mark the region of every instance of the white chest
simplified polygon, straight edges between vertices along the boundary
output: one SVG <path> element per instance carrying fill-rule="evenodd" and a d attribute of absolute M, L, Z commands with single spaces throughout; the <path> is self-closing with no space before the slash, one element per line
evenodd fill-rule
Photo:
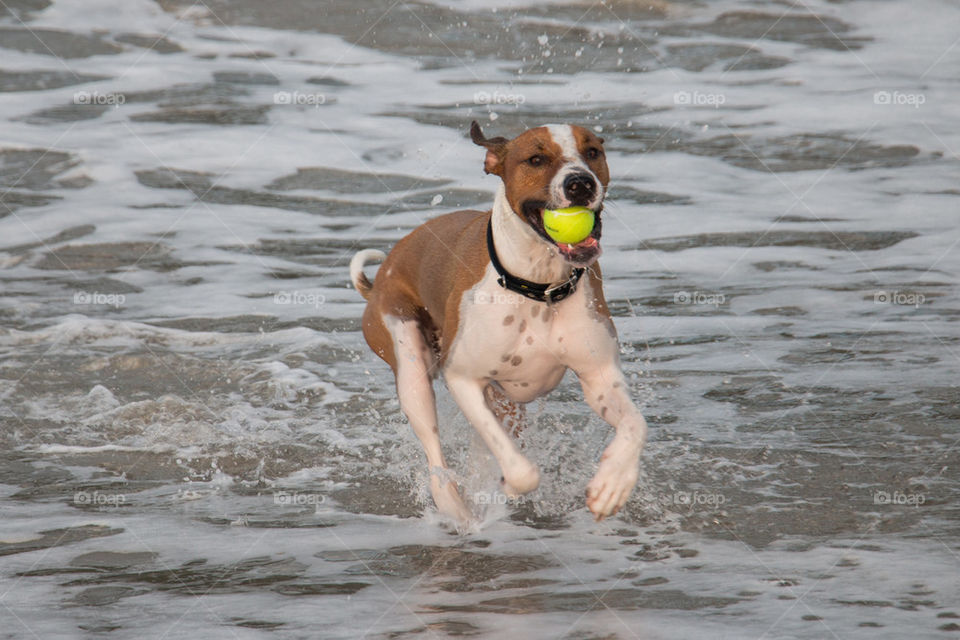
<path fill-rule="evenodd" d="M 499 382 L 508 395 L 519 401 L 529 401 L 550 391 L 557 385 L 568 367 L 575 367 L 575 360 L 583 357 L 581 346 L 585 335 L 608 334 L 587 306 L 586 282 L 582 281 L 577 290 L 568 298 L 556 304 L 548 304 L 528 299 L 505 289 L 497 283 L 495 271 L 490 267 L 477 285 L 465 293 L 460 308 L 460 326 L 445 367 L 456 374 L 477 378 L 485 378 Z"/>

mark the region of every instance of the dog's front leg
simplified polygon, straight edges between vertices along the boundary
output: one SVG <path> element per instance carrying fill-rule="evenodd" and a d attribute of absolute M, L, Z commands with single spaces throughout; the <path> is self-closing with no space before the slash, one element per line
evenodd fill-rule
<path fill-rule="evenodd" d="M 577 372 L 587 402 L 596 413 L 616 429 L 616 435 L 603 453 L 598 471 L 587 487 L 586 494 L 588 507 L 598 521 L 616 513 L 623 507 L 637 483 L 639 458 L 647 436 L 647 424 L 641 413 L 633 403 L 627 391 L 625 380 L 617 362 L 614 360 L 596 368 Z"/>
<path fill-rule="evenodd" d="M 516 444 L 500 423 L 485 401 L 484 390 L 488 382 L 455 375 L 447 374 L 445 378 L 451 394 L 472 426 L 476 429 L 500 465 L 504 480 L 504 490 L 508 495 L 515 496 L 527 493 L 535 489 L 539 483 L 539 472 L 536 466 L 523 456 Z"/>

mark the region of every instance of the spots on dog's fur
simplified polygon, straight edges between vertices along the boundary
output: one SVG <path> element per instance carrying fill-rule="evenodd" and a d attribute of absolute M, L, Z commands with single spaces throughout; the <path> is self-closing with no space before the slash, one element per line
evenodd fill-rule
<path fill-rule="evenodd" d="M 494 369 L 492 369 L 489 371 L 489 375 L 494 376 L 495 376 L 498 374 L 498 370 Z"/>
<path fill-rule="evenodd" d="M 547 324 L 550 320 L 550 313 L 546 310 L 544 310 L 543 317 L 543 321 Z"/>
<path fill-rule="evenodd" d="M 520 365 L 522 361 L 522 360 L 521 356 L 513 356 L 511 360 L 511 365 L 516 366 Z"/>
<path fill-rule="evenodd" d="M 518 332 L 523 333 L 526 328 L 527 324 L 526 325 L 526 320 L 522 320 L 518 328 Z"/>
<path fill-rule="evenodd" d="M 562 343 L 565 337 L 561 336 L 559 337 L 558 338 L 558 343 Z"/>
<path fill-rule="evenodd" d="M 612 386 L 614 388 L 619 388 L 622 386 L 621 382 L 617 381 L 618 382 L 614 382 Z"/>
<path fill-rule="evenodd" d="M 608 407 L 604 406 L 602 406 L 600 414 L 602 419 L 606 419 L 606 414 L 608 410 Z"/>
<path fill-rule="evenodd" d="M 605 397 L 604 394 L 600 394 L 598 397 L 598 401 L 603 401 L 604 397 Z"/>
<path fill-rule="evenodd" d="M 531 311 L 531 316 L 532 318 L 536 318 L 538 316 L 540 311 L 540 307 L 536 305 L 533 305 Z"/>
<path fill-rule="evenodd" d="M 500 357 L 502 362 L 507 362 L 512 356 L 512 354 L 506 354 Z"/>
<path fill-rule="evenodd" d="M 531 336 L 527 336 L 526 341 L 526 343 L 532 345 L 534 341 L 533 337 Z"/>
<path fill-rule="evenodd" d="M 519 384 L 521 385 L 519 386 L 524 387 L 528 387 L 529 385 L 529 383 L 527 382 L 523 382 Z"/>
<path fill-rule="evenodd" d="M 506 326 L 510 325 L 514 320 L 515 319 L 513 315 L 509 315 L 505 317 L 503 321 L 503 325 Z"/>

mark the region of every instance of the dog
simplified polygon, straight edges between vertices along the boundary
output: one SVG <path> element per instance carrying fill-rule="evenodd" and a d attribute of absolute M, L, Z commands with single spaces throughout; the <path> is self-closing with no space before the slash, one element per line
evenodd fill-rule
<path fill-rule="evenodd" d="M 352 284 L 367 301 L 361 327 L 368 346 L 392 368 L 402 410 L 422 444 L 429 467 L 431 495 L 439 511 L 461 523 L 471 523 L 471 513 L 462 498 L 441 449 L 432 379 L 442 374 L 451 395 L 499 463 L 503 491 L 512 498 L 534 490 L 541 480 L 538 468 L 521 451 L 511 433 L 522 427 L 524 405 L 554 390 L 569 368 L 578 376 L 588 406 L 617 430 L 586 489 L 586 505 L 598 521 L 620 511 L 637 483 L 640 455 L 647 437 L 647 423 L 631 399 L 620 366 L 617 334 L 604 297 L 599 263 L 602 209 L 610 178 L 602 139 L 586 128 L 573 125 L 548 125 L 530 129 L 511 140 L 503 137 L 486 138 L 475 120 L 470 131 L 472 142 L 486 149 L 484 170 L 501 178 L 491 211 L 460 211 L 433 218 L 402 238 L 387 255 L 377 250 L 360 250 L 349 263 Z M 588 237 L 575 245 L 554 242 L 544 228 L 543 211 L 581 205 L 595 211 L 595 226 Z M 382 261 L 372 284 L 362 270 L 370 261 Z"/>

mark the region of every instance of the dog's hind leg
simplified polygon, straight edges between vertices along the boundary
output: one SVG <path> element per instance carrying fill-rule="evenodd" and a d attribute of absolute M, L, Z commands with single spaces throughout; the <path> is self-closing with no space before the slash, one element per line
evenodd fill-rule
<path fill-rule="evenodd" d="M 468 523 L 472 518 L 459 493 L 458 489 L 444 458 L 439 437 L 435 396 L 432 385 L 431 371 L 434 356 L 424 337 L 420 324 L 413 319 L 389 318 L 386 326 L 392 337 L 396 366 L 395 370 L 398 395 L 402 409 L 424 449 L 429 469 L 431 493 L 438 510 L 464 524 Z"/>

